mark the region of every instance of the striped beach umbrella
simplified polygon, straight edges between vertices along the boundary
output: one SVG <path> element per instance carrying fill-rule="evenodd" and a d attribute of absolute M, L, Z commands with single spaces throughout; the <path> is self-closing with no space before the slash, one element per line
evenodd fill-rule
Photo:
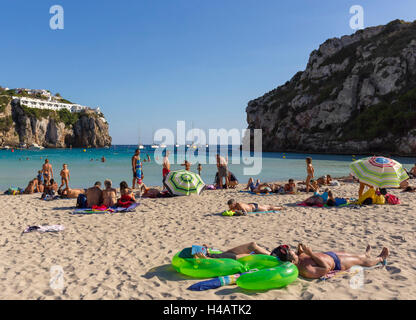
<path fill-rule="evenodd" d="M 171 171 L 166 177 L 164 183 L 165 186 L 169 191 L 172 195 L 185 196 L 192 194 L 200 194 L 203 189 L 205 185 L 201 178 L 198 174 L 185 170 L 180 170 L 178 171 Z"/>
<path fill-rule="evenodd" d="M 350 164 L 350 168 L 353 175 L 363 183 L 379 188 L 392 188 L 399 187 L 402 181 L 409 179 L 408 175 L 399 162 L 388 158 L 378 156 L 376 157 L 371 157 L 358 160 Z"/>

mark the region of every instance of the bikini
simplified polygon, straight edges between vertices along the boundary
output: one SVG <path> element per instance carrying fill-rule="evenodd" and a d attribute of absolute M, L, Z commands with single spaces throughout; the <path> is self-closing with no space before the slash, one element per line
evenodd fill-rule
<path fill-rule="evenodd" d="M 258 210 L 258 204 L 256 203 L 249 203 L 249 205 L 253 205 L 255 209 L 254 210 L 253 212 L 257 212 Z"/>

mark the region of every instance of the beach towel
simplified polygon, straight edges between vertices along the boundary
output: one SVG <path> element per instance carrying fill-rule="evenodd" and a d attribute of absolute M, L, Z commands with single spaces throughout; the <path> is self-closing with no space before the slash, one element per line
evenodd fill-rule
<path fill-rule="evenodd" d="M 62 231 L 66 228 L 64 226 L 60 225 L 47 225 L 45 226 L 28 226 L 22 233 L 22 234 L 36 231 L 37 232 L 43 233 L 48 232 L 57 232 Z"/>
<path fill-rule="evenodd" d="M 281 212 L 277 210 L 274 210 L 270 211 L 265 211 L 251 212 L 247 212 L 247 214 L 254 214 L 273 213 L 277 213 Z M 228 210 L 221 213 L 222 216 L 241 216 L 241 214 L 235 215 L 236 214 L 232 211 Z"/>
<path fill-rule="evenodd" d="M 268 196 L 274 194 L 272 193 L 257 193 L 250 191 L 241 190 L 238 192 L 244 193 L 248 193 L 253 195 L 264 196 Z"/>
<path fill-rule="evenodd" d="M 109 214 L 123 212 L 134 212 L 137 207 L 138 207 L 140 203 L 133 203 L 129 207 L 123 208 L 125 207 L 118 207 L 108 208 L 103 206 L 97 207 L 99 206 L 93 206 L 97 208 L 77 209 L 70 214 L 86 214 L 84 215 L 91 214 Z"/>

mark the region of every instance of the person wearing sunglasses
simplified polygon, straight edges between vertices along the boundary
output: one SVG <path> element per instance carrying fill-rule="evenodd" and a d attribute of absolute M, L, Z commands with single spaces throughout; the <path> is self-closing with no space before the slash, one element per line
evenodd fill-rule
<path fill-rule="evenodd" d="M 289 245 L 282 245 L 276 248 L 272 251 L 271 255 L 275 256 L 282 261 L 288 261 L 294 264 L 298 267 L 299 273 L 303 278 L 317 279 L 327 274 L 331 271 L 336 271 L 347 270 L 356 265 L 367 267 L 375 266 L 380 263 L 385 264 L 390 251 L 385 246 L 377 257 L 370 257 L 371 246 L 367 246 L 366 252 L 360 255 L 343 252 L 335 252 L 331 251 L 315 253 L 310 247 L 303 244 L 299 244 L 296 252 L 290 249 Z"/>

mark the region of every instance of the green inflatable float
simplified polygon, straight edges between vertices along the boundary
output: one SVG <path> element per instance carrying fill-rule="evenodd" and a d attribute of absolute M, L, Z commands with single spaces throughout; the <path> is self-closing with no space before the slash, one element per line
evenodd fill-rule
<path fill-rule="evenodd" d="M 196 278 L 211 278 L 237 274 L 242 274 L 237 280 L 237 285 L 244 289 L 253 290 L 265 290 L 284 287 L 294 281 L 298 275 L 298 271 L 296 266 L 288 262 L 282 262 L 273 256 L 259 254 L 246 256 L 237 260 L 224 258 L 216 259 L 199 259 L 189 258 L 189 254 L 190 248 L 186 248 L 175 255 L 172 260 L 172 266 L 178 272 L 185 275 Z M 215 254 L 223 253 L 220 251 L 215 251 L 211 250 L 210 253 Z"/>
<path fill-rule="evenodd" d="M 279 265 L 275 267 L 261 270 L 255 272 L 242 274 L 237 280 L 237 285 L 243 289 L 252 290 L 267 290 L 285 287 L 286 286 L 296 280 L 298 276 L 298 271 L 297 267 L 293 264 L 289 262 L 283 262 L 279 261 Z"/>

